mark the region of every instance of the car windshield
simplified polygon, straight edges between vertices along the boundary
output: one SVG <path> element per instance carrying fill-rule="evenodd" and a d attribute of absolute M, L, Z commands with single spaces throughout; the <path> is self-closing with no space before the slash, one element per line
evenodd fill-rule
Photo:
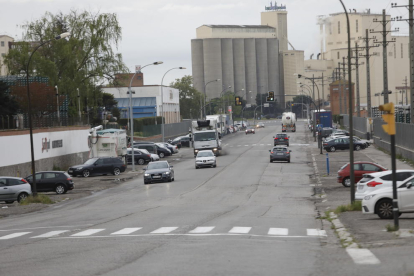
<path fill-rule="evenodd" d="M 208 157 L 213 156 L 215 155 L 211 152 L 199 152 L 197 155 L 197 157 Z"/>
<path fill-rule="evenodd" d="M 276 147 L 272 149 L 274 150 L 272 151 L 277 152 L 284 152 L 289 150 L 286 148 L 280 147 Z"/>
<path fill-rule="evenodd" d="M 194 141 L 209 141 L 214 140 L 216 139 L 216 135 L 215 132 L 205 132 L 203 133 L 195 133 L 194 136 Z"/>
<path fill-rule="evenodd" d="M 168 163 L 166 162 L 158 162 L 156 163 L 149 163 L 148 166 L 148 170 L 159 169 L 169 168 L 168 167 Z"/>
<path fill-rule="evenodd" d="M 83 164 L 87 165 L 91 165 L 95 163 L 98 159 L 99 158 L 93 158 L 88 160 Z"/>
<path fill-rule="evenodd" d="M 280 138 L 284 138 L 288 135 L 284 134 L 277 134 L 277 137 Z"/>

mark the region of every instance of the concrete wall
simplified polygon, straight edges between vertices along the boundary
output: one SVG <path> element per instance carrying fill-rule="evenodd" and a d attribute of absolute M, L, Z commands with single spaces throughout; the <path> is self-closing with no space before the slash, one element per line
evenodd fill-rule
<path fill-rule="evenodd" d="M 205 83 L 204 76 L 204 65 L 203 44 L 203 39 L 192 39 L 191 42 L 192 67 L 192 71 L 193 83 L 194 87 L 200 92 L 204 93 L 204 87 Z"/>
<path fill-rule="evenodd" d="M 229 89 L 233 91 L 238 91 L 235 89 L 234 82 L 234 71 L 233 44 L 233 40 L 228 38 L 225 38 L 221 40 L 221 46 L 222 68 L 222 82 L 225 88 L 226 87 L 230 86 L 233 88 Z"/>
<path fill-rule="evenodd" d="M 221 43 L 221 39 L 204 39 L 203 47 L 204 67 L 204 78 L 206 83 L 212 80 L 221 79 L 221 81 L 215 82 L 210 83 L 206 88 L 207 99 L 210 99 L 219 97 L 222 90 L 223 90 L 222 85 L 226 86 L 230 85 L 223 82 L 222 59 Z"/>
<path fill-rule="evenodd" d="M 233 27 L 230 25 L 222 25 L 222 27 L 212 27 L 209 25 L 204 25 L 196 29 L 196 36 L 198 39 L 219 38 L 247 38 L 245 37 L 254 38 L 272 38 L 276 37 L 276 30 L 273 26 L 269 27 L 265 26 L 234 25 Z"/>
<path fill-rule="evenodd" d="M 257 88 L 258 94 L 265 94 L 269 91 L 268 86 L 268 61 L 267 40 L 265 39 L 257 39 L 255 40 L 256 44 L 255 46 L 256 48 L 256 56 L 257 56 L 256 60 L 257 78 L 258 87 Z"/>
<path fill-rule="evenodd" d="M 261 24 L 264 25 L 272 26 L 272 27 L 276 28 L 276 37 L 279 39 L 280 43 L 279 45 L 280 51 L 287 51 L 288 49 L 288 45 L 287 18 L 287 11 L 267 11 L 261 13 Z"/>
<path fill-rule="evenodd" d="M 252 98 L 247 98 L 247 103 L 256 103 L 255 99 L 258 91 L 257 72 L 256 52 L 256 48 L 255 39 L 245 39 L 245 59 L 246 81 L 246 90 L 251 92 L 250 94 Z"/>
<path fill-rule="evenodd" d="M 34 152 L 36 171 L 48 170 L 52 170 L 54 166 L 60 167 L 61 170 L 65 170 L 72 165 L 81 164 L 88 159 L 89 152 L 88 141 L 89 128 L 83 128 L 79 127 L 66 129 L 62 128 L 52 129 L 40 129 L 34 130 L 33 138 Z M 31 156 L 30 139 L 28 131 L 15 131 L 13 132 L 1 132 L 0 141 L 0 150 L 2 158 L 0 158 L 0 175 L 17 176 L 25 177 L 31 173 Z"/>
<path fill-rule="evenodd" d="M 280 102 L 280 96 L 279 83 L 280 79 L 279 64 L 279 44 L 277 39 L 268 39 L 267 42 L 267 50 L 268 82 L 268 91 L 275 91 L 275 96 L 278 102 Z"/>
<path fill-rule="evenodd" d="M 247 89 L 246 88 L 246 80 L 245 75 L 246 77 L 245 64 L 245 56 L 244 54 L 245 50 L 244 43 L 244 39 L 233 39 L 233 50 L 234 60 L 233 58 L 234 64 L 233 63 L 234 69 L 234 87 L 235 91 L 240 91 L 241 89 L 245 89 L 244 92 L 243 98 L 246 99 L 250 96 Z"/>

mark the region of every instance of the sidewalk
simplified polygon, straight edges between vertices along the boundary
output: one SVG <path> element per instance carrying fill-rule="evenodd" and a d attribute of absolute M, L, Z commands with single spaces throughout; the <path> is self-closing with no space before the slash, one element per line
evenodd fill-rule
<path fill-rule="evenodd" d="M 316 184 L 319 189 L 315 189 L 317 192 L 322 194 L 322 198 L 315 203 L 317 209 L 323 215 L 327 211 L 334 211 L 339 205 L 346 205 L 350 203 L 350 189 L 337 182 L 337 172 L 341 166 L 349 162 L 349 151 L 340 151 L 329 153 L 330 174 L 327 176 L 327 170 L 326 151 L 321 155 L 316 142 L 312 142 L 311 147 L 312 158 L 316 170 L 319 172 L 320 185 Z M 348 230 L 358 244 L 364 248 L 414 244 L 414 239 L 406 238 L 402 238 L 391 232 L 386 231 L 386 225 L 393 225 L 393 220 L 385 220 L 381 219 L 376 215 L 364 215 L 360 211 L 342 213 L 338 215 L 341 222 Z M 378 163 L 391 170 L 391 156 L 375 148 L 374 144 L 366 149 L 359 151 L 354 151 L 354 161 L 369 161 Z M 399 221 L 400 225 L 400 229 L 405 229 L 414 230 L 414 214 L 402 214 Z M 414 169 L 410 165 L 399 160 L 396 160 L 397 165 L 397 169 Z"/>

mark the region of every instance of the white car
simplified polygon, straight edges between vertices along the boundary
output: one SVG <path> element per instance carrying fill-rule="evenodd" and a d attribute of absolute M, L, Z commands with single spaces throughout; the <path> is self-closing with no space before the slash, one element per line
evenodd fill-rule
<path fill-rule="evenodd" d="M 393 219 L 393 190 L 391 186 L 387 188 L 378 189 L 373 192 L 366 195 L 362 201 L 362 210 L 364 214 L 376 214 L 382 219 Z M 414 175 L 400 185 L 397 184 L 397 195 L 398 199 L 399 215 L 402 213 L 410 213 L 414 212 Z"/>
<path fill-rule="evenodd" d="M 149 153 L 148 150 L 144 149 L 139 149 L 140 151 L 146 154 L 152 155 L 151 156 L 151 161 L 159 161 L 160 159 L 160 157 L 156 154 Z"/>
<path fill-rule="evenodd" d="M 365 196 L 379 189 L 384 188 L 392 187 L 392 170 L 378 172 L 374 173 L 364 174 L 362 179 L 357 183 L 357 188 L 355 194 L 355 200 L 363 200 Z M 397 170 L 396 175 L 397 185 L 401 184 L 407 179 L 414 175 L 414 170 Z"/>
<path fill-rule="evenodd" d="M 176 145 L 168 144 L 170 143 L 165 143 L 166 148 L 168 146 L 171 152 L 171 149 L 170 148 L 174 149 L 173 150 L 172 154 L 173 153 L 178 153 L 178 147 Z"/>
<path fill-rule="evenodd" d="M 0 176 L 0 201 L 5 201 L 8 205 L 16 201 L 20 202 L 32 194 L 31 186 L 25 179 L 16 177 Z"/>
<path fill-rule="evenodd" d="M 197 169 L 201 167 L 216 167 L 217 163 L 216 161 L 216 157 L 213 152 L 214 151 L 208 150 L 203 150 L 198 152 L 195 161 L 195 168 Z"/>

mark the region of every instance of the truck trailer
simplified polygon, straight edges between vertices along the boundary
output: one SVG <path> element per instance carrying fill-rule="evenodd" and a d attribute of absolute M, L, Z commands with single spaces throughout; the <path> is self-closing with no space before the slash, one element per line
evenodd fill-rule
<path fill-rule="evenodd" d="M 295 132 L 296 130 L 296 114 L 291 112 L 284 112 L 282 115 L 282 132 L 286 132 L 288 131 Z"/>

